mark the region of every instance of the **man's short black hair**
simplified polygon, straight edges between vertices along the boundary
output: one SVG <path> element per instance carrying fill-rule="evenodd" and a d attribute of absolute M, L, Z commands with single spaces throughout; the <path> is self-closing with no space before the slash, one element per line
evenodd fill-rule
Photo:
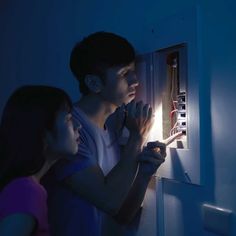
<path fill-rule="evenodd" d="M 130 64 L 135 58 L 135 52 L 133 46 L 124 38 L 120 36 L 113 33 L 105 32 L 96 32 L 83 39 L 82 41 L 76 44 L 71 53 L 70 62 L 70 66 L 71 70 L 80 84 L 80 92 L 84 95 L 88 94 L 89 90 L 84 82 L 85 76 L 91 74 L 100 76 L 102 78 L 106 69 L 114 66 L 125 65 L 123 66 Z"/>

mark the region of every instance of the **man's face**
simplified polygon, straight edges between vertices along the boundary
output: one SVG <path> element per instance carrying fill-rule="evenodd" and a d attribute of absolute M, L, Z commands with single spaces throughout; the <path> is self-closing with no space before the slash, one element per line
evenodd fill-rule
<path fill-rule="evenodd" d="M 117 106 L 121 106 L 124 102 L 126 104 L 128 103 L 135 98 L 136 88 L 139 84 L 135 73 L 135 66 L 134 62 L 131 63 L 125 66 L 119 66 L 108 68 L 105 74 L 105 76 L 106 76 L 103 89 L 102 89 L 100 94 L 103 98 L 105 100 L 113 104 L 117 107 Z"/>

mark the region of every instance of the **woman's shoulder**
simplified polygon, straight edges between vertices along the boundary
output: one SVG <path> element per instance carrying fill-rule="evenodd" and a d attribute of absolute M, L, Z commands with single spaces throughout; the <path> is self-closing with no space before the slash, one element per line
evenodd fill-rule
<path fill-rule="evenodd" d="M 37 220 L 40 226 L 41 224 L 48 225 L 45 223 L 47 220 L 47 204 L 46 199 L 47 197 L 45 189 L 32 177 L 21 177 L 15 179 L 8 183 L 0 193 L 0 220 L 5 218 L 9 216 L 10 217 L 18 215 L 21 217 L 24 215 L 26 216 L 30 216 Z"/>
<path fill-rule="evenodd" d="M 2 189 L 1 194 L 2 197 L 10 198 L 12 196 L 16 197 L 17 195 L 18 197 L 23 196 L 21 197 L 27 196 L 27 198 L 33 197 L 31 198 L 33 198 L 36 196 L 41 197 L 47 194 L 43 186 L 38 183 L 33 177 L 20 177 L 11 181 Z"/>

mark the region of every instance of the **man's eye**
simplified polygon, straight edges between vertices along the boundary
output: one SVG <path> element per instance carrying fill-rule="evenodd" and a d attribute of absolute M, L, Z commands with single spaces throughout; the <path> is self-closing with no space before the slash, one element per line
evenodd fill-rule
<path fill-rule="evenodd" d="M 68 122 L 72 121 L 72 115 L 67 115 L 66 120 Z"/>
<path fill-rule="evenodd" d="M 129 73 L 127 72 L 121 74 L 121 78 L 126 78 L 127 77 Z"/>

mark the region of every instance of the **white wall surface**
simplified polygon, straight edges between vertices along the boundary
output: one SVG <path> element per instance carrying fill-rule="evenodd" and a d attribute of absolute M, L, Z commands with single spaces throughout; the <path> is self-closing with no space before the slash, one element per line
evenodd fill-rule
<path fill-rule="evenodd" d="M 121 0 L 117 1 L 101 0 L 69 0 L 65 1 L 61 0 L 0 0 L 0 113 L 7 98 L 14 88 L 24 84 L 49 84 L 64 88 L 75 101 L 79 96 L 77 85 L 69 70 L 68 64 L 70 51 L 74 43 L 90 33 L 101 30 L 114 32 L 124 36 L 133 43 L 139 53 L 154 52 L 158 38 L 158 30 L 162 21 L 168 17 L 190 7 L 198 5 L 201 10 L 201 25 L 199 39 L 201 43 L 199 48 L 200 58 L 200 117 L 201 171 L 204 181 L 202 186 L 186 184 L 167 180 L 163 180 L 164 220 L 164 236 L 211 236 L 216 235 L 204 230 L 201 215 L 201 204 L 205 202 L 236 211 L 236 175 L 235 126 L 236 114 L 235 110 L 236 90 L 236 19 L 235 14 L 236 4 L 234 0 L 204 0 L 200 1 L 194 0 L 175 1 L 153 0 Z M 153 226 L 153 231 L 147 230 L 149 219 L 148 213 L 143 220 L 138 235 L 153 236 L 157 234 Z M 236 235 L 236 219 L 234 215 L 231 235 Z"/>

